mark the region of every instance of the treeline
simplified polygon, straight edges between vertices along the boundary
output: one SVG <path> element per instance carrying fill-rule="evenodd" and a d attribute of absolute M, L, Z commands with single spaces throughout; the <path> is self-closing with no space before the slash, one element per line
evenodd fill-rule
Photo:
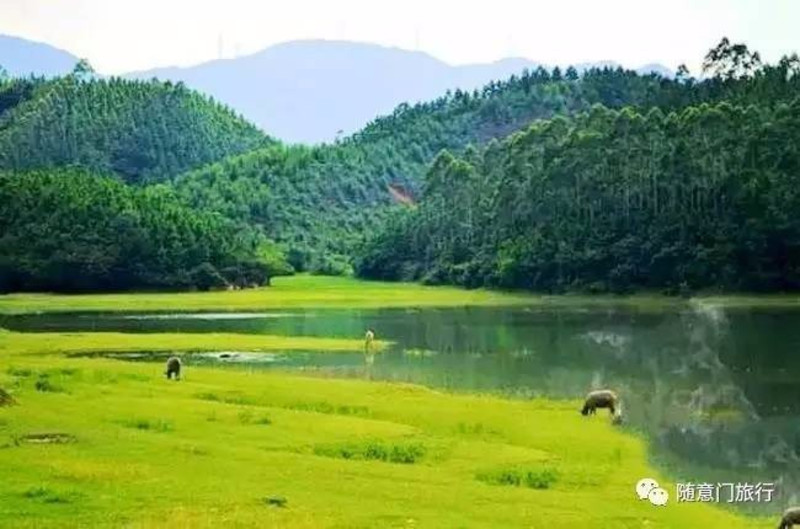
<path fill-rule="evenodd" d="M 596 291 L 626 291 L 637 288 L 665 289 L 672 292 L 710 287 L 751 290 L 783 290 L 800 288 L 800 221 L 795 214 L 800 204 L 800 101 L 763 105 L 705 104 L 666 114 L 657 108 L 644 113 L 627 108 L 617 112 L 598 105 L 580 116 L 539 122 L 505 140 L 457 158 L 446 152 L 438 156 L 426 178 L 419 207 L 397 212 L 364 247 L 356 268 L 362 277 L 389 279 L 420 279 L 432 283 L 454 283 L 470 287 L 483 286 L 515 287 L 549 291 L 573 289 Z"/>
<path fill-rule="evenodd" d="M 54 79 L 0 79 L 0 169 L 24 170 L 52 167 L 77 166 L 121 176 L 126 182 L 138 184 L 163 181 L 186 171 L 228 156 L 272 143 L 263 133 L 228 109 L 181 85 L 155 81 L 143 82 L 118 79 L 96 79 L 80 65 L 73 74 Z"/>
<path fill-rule="evenodd" d="M 231 286 L 245 287 L 267 283 L 272 275 L 292 272 L 273 246 L 253 231 L 240 231 L 228 220 L 216 214 L 195 211 L 185 206 L 167 186 L 159 185 L 142 188 L 128 186 L 116 179 L 78 170 L 63 169 L 31 172 L 0 172 L 0 291 L 89 291 L 140 288 L 219 288 Z"/>

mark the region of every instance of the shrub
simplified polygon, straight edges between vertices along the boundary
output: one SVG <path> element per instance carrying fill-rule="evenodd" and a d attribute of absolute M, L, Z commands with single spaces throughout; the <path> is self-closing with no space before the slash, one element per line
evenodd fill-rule
<path fill-rule="evenodd" d="M 75 496 L 74 492 L 66 494 L 57 492 L 47 487 L 41 486 L 35 486 L 37 487 L 32 487 L 22 493 L 22 497 L 29 499 L 51 504 L 60 503 L 71 503 Z"/>
<path fill-rule="evenodd" d="M 39 377 L 35 383 L 35 389 L 40 392 L 51 392 L 56 393 L 65 391 L 64 388 L 51 382 L 47 374 L 40 374 Z"/>
<path fill-rule="evenodd" d="M 326 256 L 315 258 L 310 267 L 310 272 L 315 275 L 336 276 L 346 276 L 353 275 L 353 267 L 347 261 L 345 258 L 338 256 Z"/>
<path fill-rule="evenodd" d="M 528 469 L 502 469 L 489 471 L 480 473 L 476 476 L 478 480 L 497 485 L 514 486 L 518 487 L 522 486 L 539 490 L 548 489 L 557 481 L 558 477 L 557 472 L 550 468 Z"/>
<path fill-rule="evenodd" d="M 189 273 L 191 283 L 197 288 L 202 291 L 207 291 L 213 288 L 220 288 L 227 285 L 226 281 L 214 266 L 207 262 L 205 262 L 193 268 Z"/>
<path fill-rule="evenodd" d="M 130 428 L 146 431 L 162 432 L 168 432 L 174 430 L 173 425 L 170 421 L 162 420 L 163 419 L 153 420 L 141 418 L 137 418 L 135 419 L 127 419 L 120 422 L 123 426 Z"/>
<path fill-rule="evenodd" d="M 319 445 L 313 448 L 316 455 L 352 460 L 367 460 L 403 464 L 414 464 L 423 458 L 427 452 L 427 448 L 422 444 L 417 442 L 407 443 L 390 443 L 374 440 L 357 443 L 345 443 L 329 445 Z"/>

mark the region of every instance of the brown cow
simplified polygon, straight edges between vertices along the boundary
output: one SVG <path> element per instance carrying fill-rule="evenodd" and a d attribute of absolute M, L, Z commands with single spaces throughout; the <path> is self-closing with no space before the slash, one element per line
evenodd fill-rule
<path fill-rule="evenodd" d="M 166 370 L 165 374 L 168 379 L 172 379 L 173 375 L 175 375 L 175 380 L 180 380 L 181 366 L 181 362 L 179 358 L 175 356 L 171 356 L 167 361 L 166 366 Z"/>
<path fill-rule="evenodd" d="M 590 392 L 586 397 L 585 403 L 581 411 L 582 415 L 586 416 L 592 414 L 596 413 L 596 409 L 601 408 L 608 408 L 610 411 L 612 416 L 616 417 L 616 413 L 619 409 L 619 400 L 616 394 L 610 390 L 598 390 Z"/>
<path fill-rule="evenodd" d="M 792 507 L 784 511 L 780 524 L 777 529 L 791 529 L 796 525 L 800 525 L 800 507 Z"/>

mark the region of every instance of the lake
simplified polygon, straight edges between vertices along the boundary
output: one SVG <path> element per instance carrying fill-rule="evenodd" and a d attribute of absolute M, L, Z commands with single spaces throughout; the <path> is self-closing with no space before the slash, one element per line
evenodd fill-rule
<path fill-rule="evenodd" d="M 719 483 L 742 482 L 772 482 L 790 504 L 800 500 L 800 309 L 723 309 L 691 302 L 679 308 L 652 310 L 617 305 L 548 307 L 346 310 L 335 309 L 241 313 L 162 314 L 61 314 L 0 316 L 1 327 L 23 331 L 225 332 L 361 338 L 367 328 L 374 328 L 378 338 L 395 342 L 387 351 L 373 356 L 360 353 L 306 353 L 251 355 L 238 351 L 185 357 L 188 377 L 192 365 L 213 363 L 236 369 L 290 369 L 321 376 L 357 377 L 415 383 L 448 390 L 499 393 L 517 398 L 580 398 L 590 389 L 609 387 L 621 394 L 626 427 L 649 438 L 653 457 L 680 481 Z M 161 360 L 163 355 L 129 355 L 127 360 Z"/>

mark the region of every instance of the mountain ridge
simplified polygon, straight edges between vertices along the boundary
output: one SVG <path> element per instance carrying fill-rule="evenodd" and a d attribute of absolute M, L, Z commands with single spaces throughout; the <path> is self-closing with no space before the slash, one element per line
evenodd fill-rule
<path fill-rule="evenodd" d="M 181 82 L 231 107 L 270 135 L 290 143 L 327 143 L 360 130 L 374 118 L 391 113 L 398 105 L 432 100 L 448 91 L 480 89 L 488 83 L 505 79 L 539 67 L 552 67 L 523 57 L 505 57 L 492 62 L 452 65 L 423 51 L 353 41 L 309 39 L 282 42 L 247 55 L 212 60 L 188 66 L 167 66 L 125 73 L 117 76 L 128 79 L 148 80 L 154 77 L 164 81 Z M 43 75 L 49 77 L 68 73 L 78 60 L 76 56 L 47 44 L 17 37 L 0 36 L 0 64 L 13 76 Z M 615 61 L 576 63 L 576 70 L 583 71 L 596 67 L 621 67 Z M 659 64 L 651 64 L 636 69 L 640 74 L 654 71 L 664 76 L 672 76 L 671 70 Z M 37 54 L 43 57 L 32 62 L 28 58 Z"/>
<path fill-rule="evenodd" d="M 128 73 L 125 77 L 139 79 L 156 78 L 184 83 L 234 108 L 271 135 L 291 143 L 314 143 L 329 142 L 360 129 L 377 116 L 388 114 L 401 103 L 414 103 L 433 99 L 448 91 L 480 89 L 489 82 L 505 79 L 546 65 L 521 57 L 509 57 L 486 63 L 451 65 L 425 52 L 358 42 L 330 40 L 297 40 L 274 45 L 247 56 L 214 60 L 192 66 L 159 68 Z M 584 71 L 596 66 L 621 67 L 617 62 L 605 61 L 577 64 L 576 69 Z M 654 69 L 663 75 L 672 71 L 661 65 L 650 64 L 637 70 L 644 74 Z M 325 83 L 321 90 L 316 83 Z"/>
<path fill-rule="evenodd" d="M 78 57 L 64 50 L 46 43 L 9 35 L 0 34 L 0 66 L 6 70 L 12 77 L 26 77 L 30 75 L 43 75 L 48 77 L 66 74 L 70 72 L 78 60 Z"/>

